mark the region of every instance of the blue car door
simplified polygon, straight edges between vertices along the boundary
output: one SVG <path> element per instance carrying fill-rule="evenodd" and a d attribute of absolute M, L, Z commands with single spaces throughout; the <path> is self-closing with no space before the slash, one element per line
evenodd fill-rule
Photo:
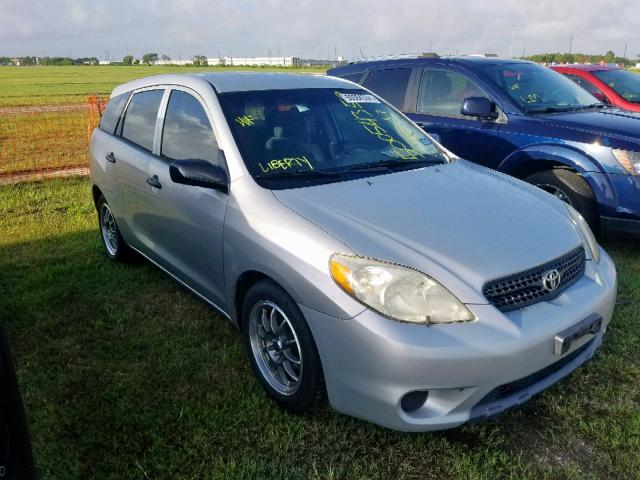
<path fill-rule="evenodd" d="M 438 135 L 442 144 L 451 151 L 460 157 L 476 163 L 495 168 L 501 160 L 495 150 L 497 133 L 505 118 L 502 113 L 495 121 L 461 115 L 461 110 L 464 99 L 471 97 L 489 97 L 472 79 L 462 72 L 437 66 L 420 70 L 415 82 L 414 95 L 415 103 L 411 102 L 407 114 L 411 118 L 427 132 Z"/>

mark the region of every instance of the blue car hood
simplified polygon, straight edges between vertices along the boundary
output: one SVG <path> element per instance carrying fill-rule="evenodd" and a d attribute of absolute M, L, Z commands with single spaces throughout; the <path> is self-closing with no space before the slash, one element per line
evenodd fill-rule
<path fill-rule="evenodd" d="M 469 303 L 480 302 L 482 287 L 486 281 L 522 271 L 559 257 L 581 244 L 581 237 L 570 220 L 565 205 L 542 190 L 500 173 L 463 161 L 448 164 L 354 180 L 301 188 L 272 191 L 277 199 L 348 246 L 354 253 L 413 267 L 437 279 L 464 301 Z M 463 282 L 466 288 L 458 288 Z"/>
<path fill-rule="evenodd" d="M 630 112 L 618 109 L 607 108 L 598 110 L 593 109 L 589 110 L 554 114 L 539 116 L 537 118 L 549 126 L 560 129 L 570 129 L 592 134 L 597 141 L 601 137 L 616 139 L 640 145 L 640 113 Z M 616 148 L 613 144 L 609 146 Z"/>

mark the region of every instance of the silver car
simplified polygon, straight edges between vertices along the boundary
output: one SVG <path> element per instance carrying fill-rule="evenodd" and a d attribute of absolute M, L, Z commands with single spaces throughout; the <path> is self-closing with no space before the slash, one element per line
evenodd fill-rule
<path fill-rule="evenodd" d="M 601 248 L 578 212 L 536 187 L 454 157 L 398 111 L 361 86 L 337 78 L 283 74 L 211 73 L 198 75 L 159 75 L 117 86 L 90 143 L 91 173 L 101 235 L 108 258 L 123 259 L 135 251 L 176 279 L 240 328 L 254 372 L 268 394 L 281 406 L 295 412 L 305 411 L 326 397 L 335 410 L 398 430 L 419 431 L 455 427 L 471 419 L 488 417 L 525 401 L 592 358 L 610 321 L 616 297 L 616 271 L 610 258 Z"/>

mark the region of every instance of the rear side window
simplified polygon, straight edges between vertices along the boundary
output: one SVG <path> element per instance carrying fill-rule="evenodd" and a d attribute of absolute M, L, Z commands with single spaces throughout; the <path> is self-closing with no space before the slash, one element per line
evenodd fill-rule
<path fill-rule="evenodd" d="M 134 94 L 127 108 L 124 119 L 121 136 L 133 143 L 149 151 L 152 151 L 156 119 L 159 107 L 164 91 L 165 90 L 150 90 L 141 92 Z"/>
<path fill-rule="evenodd" d="M 397 68 L 399 69 L 379 70 L 370 72 L 363 84 L 365 87 L 374 92 L 397 108 L 402 109 L 409 80 L 411 73 L 411 69 L 405 68 Z"/>
<path fill-rule="evenodd" d="M 162 139 L 161 153 L 163 157 L 173 160 L 185 160 L 189 159 L 206 160 L 214 164 L 218 157 L 215 153 L 217 149 L 215 138 L 209 121 L 202 105 L 195 97 L 188 93 L 178 90 L 173 90 L 170 96 L 165 117 Z"/>
<path fill-rule="evenodd" d="M 486 95 L 469 79 L 463 75 L 455 72 L 436 69 L 424 69 L 420 83 L 416 108 L 418 112 L 422 113 L 447 116 L 460 116 L 462 105 L 465 99 L 471 97 L 485 97 Z"/>
<path fill-rule="evenodd" d="M 128 92 L 114 97 L 110 99 L 103 113 L 100 121 L 99 128 L 108 133 L 113 134 L 115 131 L 125 105 L 130 96 L 131 92 Z"/>

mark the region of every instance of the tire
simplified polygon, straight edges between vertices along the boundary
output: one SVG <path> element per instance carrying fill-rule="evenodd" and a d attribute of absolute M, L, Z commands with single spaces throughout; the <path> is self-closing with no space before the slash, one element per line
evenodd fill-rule
<path fill-rule="evenodd" d="M 599 216 L 597 203 L 594 194 L 587 182 L 580 176 L 576 173 L 570 170 L 557 168 L 558 169 L 546 170 L 534 173 L 525 178 L 527 182 L 533 184 L 571 205 L 582 215 L 590 226 L 594 233 L 597 233 L 599 228 Z"/>
<path fill-rule="evenodd" d="M 105 198 L 101 195 L 97 202 L 98 220 L 100 235 L 105 251 L 106 256 L 110 259 L 116 261 L 129 261 L 133 256 L 133 252 L 123 239 L 111 210 Z"/>
<path fill-rule="evenodd" d="M 241 324 L 244 340 L 252 370 L 269 396 L 281 407 L 293 413 L 300 413 L 308 410 L 321 403 L 325 397 L 325 388 L 324 377 L 318 352 L 310 330 L 298 306 L 284 290 L 271 281 L 263 280 L 252 286 L 243 299 Z"/>

